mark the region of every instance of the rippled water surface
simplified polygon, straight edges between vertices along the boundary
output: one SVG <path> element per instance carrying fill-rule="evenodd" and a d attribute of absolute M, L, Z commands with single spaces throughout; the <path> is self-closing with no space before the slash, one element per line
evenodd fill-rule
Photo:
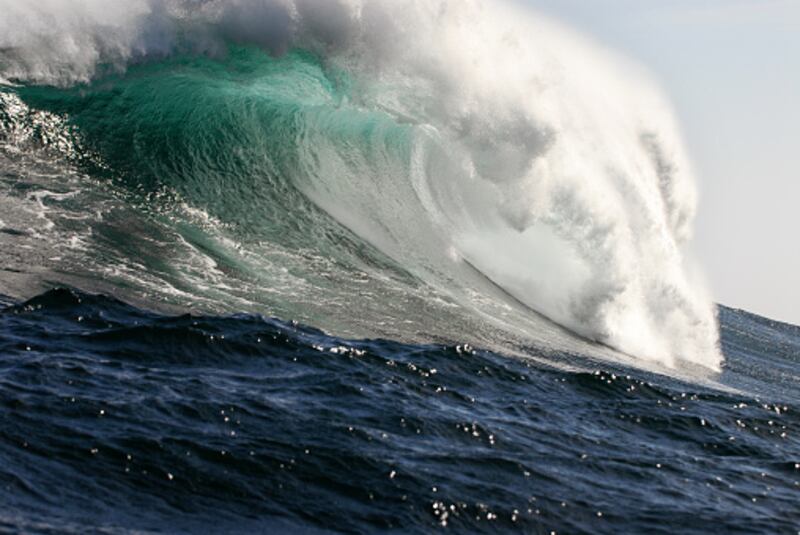
<path fill-rule="evenodd" d="M 742 532 L 795 533 L 800 527 L 800 447 L 797 390 L 799 329 L 727 309 L 721 311 L 728 374 L 757 390 L 761 381 L 784 386 L 762 394 L 741 394 L 730 388 L 701 387 L 641 372 L 600 367 L 590 372 L 567 372 L 464 346 L 409 345 L 383 340 L 354 341 L 332 338 L 315 329 L 255 316 L 206 317 L 154 315 L 105 297 L 55 289 L 22 304 L 8 306 L 0 314 L 0 525 L 7 532 L 352 532 L 429 532 L 440 528 L 460 532 Z M 774 370 L 775 377 L 745 376 L 749 368 Z"/>

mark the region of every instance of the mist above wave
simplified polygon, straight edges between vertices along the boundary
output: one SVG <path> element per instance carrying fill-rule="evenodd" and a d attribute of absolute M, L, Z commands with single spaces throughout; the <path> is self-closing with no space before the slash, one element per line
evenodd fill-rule
<path fill-rule="evenodd" d="M 283 53 L 301 34 L 324 46 L 342 38 L 352 20 L 354 4 L 338 1 L 299 0 L 295 1 L 269 0 L 133 0 L 122 2 L 99 0 L 44 0 L 34 3 L 24 3 L 13 0 L 0 0 L 0 8 L 4 15 L 0 23 L 0 73 L 5 79 L 62 86 L 89 81 L 99 75 L 122 70 L 132 63 L 179 53 L 223 55 L 228 42 L 255 44 L 275 53 Z"/>
<path fill-rule="evenodd" d="M 110 4 L 99 0 L 67 1 L 46 0 L 31 6 L 0 0 L 0 7 L 7 15 L 0 23 L 0 76 L 24 82 L 69 85 L 174 53 L 198 53 L 224 58 L 228 43 L 255 44 L 277 55 L 299 46 L 323 56 L 326 66 L 346 72 L 352 81 L 347 103 L 352 109 L 381 114 L 411 128 L 408 151 L 395 151 L 387 131 L 368 126 L 342 128 L 337 103 L 329 113 L 304 116 L 301 171 L 295 179 L 300 190 L 332 216 L 419 276 L 440 285 L 475 268 L 515 298 L 579 334 L 637 356 L 669 364 L 683 359 L 715 369 L 721 363 L 714 307 L 682 250 L 690 238 L 697 200 L 694 177 L 669 105 L 642 71 L 574 33 L 531 12 L 498 2 L 345 0 L 134 1 Z M 368 143 L 356 146 L 356 137 L 368 131 Z M 338 139 L 351 135 L 353 143 L 331 142 L 333 132 Z"/>

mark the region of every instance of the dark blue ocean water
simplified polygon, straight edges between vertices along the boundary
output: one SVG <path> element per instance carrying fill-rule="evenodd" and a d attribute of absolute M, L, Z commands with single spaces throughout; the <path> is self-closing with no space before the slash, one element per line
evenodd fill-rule
<path fill-rule="evenodd" d="M 797 533 L 800 529 L 800 388 L 800 329 L 722 307 L 720 314 L 726 365 L 717 387 L 695 385 L 634 370 L 598 367 L 594 372 L 570 372 L 472 348 L 401 344 L 386 340 L 351 341 L 334 338 L 312 328 L 255 316 L 210 317 L 157 315 L 106 297 L 56 289 L 21 304 L 7 304 L 0 314 L 0 533 L 323 533 L 327 532 L 462 533 Z"/>

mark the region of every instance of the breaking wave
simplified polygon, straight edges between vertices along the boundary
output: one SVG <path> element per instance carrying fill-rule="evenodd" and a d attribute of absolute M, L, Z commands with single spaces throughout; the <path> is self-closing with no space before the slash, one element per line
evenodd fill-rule
<path fill-rule="evenodd" d="M 250 309 L 305 321 L 343 335 L 382 335 L 411 340 L 439 338 L 486 344 L 538 345 L 586 352 L 581 338 L 607 345 L 631 356 L 670 367 L 683 362 L 714 369 L 721 365 L 715 309 L 686 255 L 697 199 L 694 177 L 669 104 L 639 68 L 532 11 L 500 2 L 432 0 L 157 1 L 137 0 L 112 5 L 102 0 L 19 2 L 0 0 L 0 78 L 0 155 L 9 170 L 4 181 L 35 184 L 17 191 L 47 225 L 29 230 L 30 214 L 3 213 L 4 247 L 28 238 L 39 251 L 47 244 L 56 252 L 40 255 L 48 273 L 30 273 L 43 283 L 55 281 L 84 287 L 107 284 L 149 302 L 167 301 L 182 307 Z M 4 265 L 23 272 L 31 259 L 20 252 L 3 257 Z M 35 152 L 38 174 L 32 179 L 30 160 Z"/>

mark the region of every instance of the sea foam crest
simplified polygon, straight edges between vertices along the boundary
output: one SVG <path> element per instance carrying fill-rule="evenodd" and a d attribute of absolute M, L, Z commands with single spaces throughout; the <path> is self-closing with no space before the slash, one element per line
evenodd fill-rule
<path fill-rule="evenodd" d="M 420 147 L 404 175 L 392 179 L 409 182 L 415 197 L 387 199 L 387 190 L 365 174 L 342 178 L 333 190 L 311 182 L 304 187 L 308 197 L 388 254 L 402 260 L 421 276 L 461 263 L 474 267 L 516 299 L 579 334 L 634 355 L 668 364 L 683 360 L 716 369 L 721 364 L 715 308 L 684 252 L 691 233 L 697 200 L 695 180 L 670 106 L 642 70 L 540 15 L 507 3 L 476 0 L 336 0 L 132 1 L 110 4 L 102 0 L 20 2 L 0 0 L 0 76 L 11 80 L 66 85 L 90 80 L 104 69 L 122 70 L 130 63 L 181 51 L 223 55 L 228 42 L 257 44 L 279 55 L 294 45 L 314 50 L 353 78 L 356 104 L 388 115 L 416 129 Z M 424 213 L 431 236 L 402 231 L 397 226 Z M 375 231 L 380 227 L 394 228 L 394 232 Z"/>

